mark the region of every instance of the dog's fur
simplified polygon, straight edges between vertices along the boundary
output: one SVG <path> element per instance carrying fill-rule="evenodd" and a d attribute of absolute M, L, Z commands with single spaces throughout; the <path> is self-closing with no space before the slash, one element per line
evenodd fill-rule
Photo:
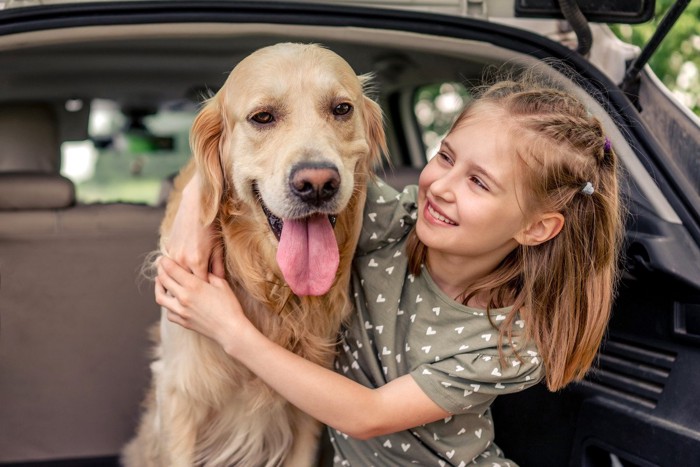
<path fill-rule="evenodd" d="M 351 262 L 361 226 L 366 184 L 385 146 L 380 107 L 363 93 L 366 77 L 358 77 L 343 59 L 321 46 L 283 43 L 261 49 L 239 62 L 220 91 L 202 108 L 192 128 L 193 161 L 179 175 L 161 227 L 161 251 L 167 238 L 180 200 L 181 189 L 196 170 L 201 180 L 201 220 L 219 226 L 224 249 L 227 278 L 251 321 L 272 340 L 311 361 L 326 366 L 331 365 L 337 331 L 350 306 L 347 298 Z M 121 460 L 129 467 L 222 466 L 312 466 L 320 425 L 291 405 L 210 340 L 169 322 L 163 313 L 160 324 L 160 340 L 152 366 L 153 380 L 137 436 L 126 446 Z M 331 289 L 322 296 L 296 296 L 285 282 L 275 259 L 278 242 L 262 209 L 262 202 L 279 218 L 299 218 L 314 212 L 337 215 L 335 234 L 340 256 L 338 269 Z M 341 180 L 337 194 L 321 208 L 305 206 L 290 193 L 290 173 L 299 163 L 336 167 Z M 259 125 L 250 118 L 262 110 L 275 116 L 273 124 Z M 336 105 L 350 102 L 354 110 L 341 117 L 332 113 Z"/>

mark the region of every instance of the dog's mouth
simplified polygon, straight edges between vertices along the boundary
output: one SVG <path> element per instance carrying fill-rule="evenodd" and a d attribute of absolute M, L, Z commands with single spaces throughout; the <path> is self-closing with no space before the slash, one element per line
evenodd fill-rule
<path fill-rule="evenodd" d="M 280 218 L 271 213 L 270 211 L 261 199 L 258 193 L 256 194 L 269 225 L 273 233 L 279 242 L 284 224 L 284 221 Z"/>
<path fill-rule="evenodd" d="M 295 294 L 301 296 L 311 295 L 316 296 L 326 294 L 333 284 L 339 263 L 339 253 L 334 231 L 337 219 L 337 215 L 318 213 L 301 218 L 293 219 L 283 219 L 273 214 L 266 206 L 258 190 L 257 184 L 253 184 L 253 188 L 255 195 L 267 219 L 270 228 L 278 241 L 278 245 L 276 259 L 285 280 Z"/>
<path fill-rule="evenodd" d="M 284 220 L 273 214 L 266 206 L 261 196 L 256 182 L 253 186 L 254 194 L 260 205 L 266 217 L 271 230 L 278 241 L 280 240 L 284 225 Z M 337 214 L 329 214 L 327 216 L 330 223 L 333 228 L 335 227 L 337 220 Z"/>
<path fill-rule="evenodd" d="M 276 216 L 269 210 L 260 197 L 256 189 L 256 195 L 262 209 L 267 219 L 270 228 L 278 241 L 280 240 L 282 233 L 284 225 L 284 220 Z M 337 220 L 337 215 L 333 214 L 327 216 L 328 220 L 333 228 L 335 227 Z"/>

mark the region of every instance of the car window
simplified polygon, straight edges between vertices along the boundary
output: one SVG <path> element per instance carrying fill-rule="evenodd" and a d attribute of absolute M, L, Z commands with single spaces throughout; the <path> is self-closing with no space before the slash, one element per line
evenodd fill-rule
<path fill-rule="evenodd" d="M 198 108 L 193 104 L 176 102 L 163 104 L 158 109 L 140 108 L 123 108 L 114 100 L 96 99 L 90 102 L 90 114 L 87 140 L 66 142 L 61 147 L 61 173 L 75 183 L 77 200 L 82 203 L 111 202 L 143 203 L 153 205 L 158 204 L 162 182 L 180 169 L 190 157 L 188 133 Z M 68 101 L 66 107 L 82 105 L 80 101 Z"/>
<path fill-rule="evenodd" d="M 700 117 L 700 20 L 700 2 L 691 2 L 686 8 L 650 58 L 649 65 L 655 74 L 672 93 L 678 101 Z M 611 29 L 619 38 L 628 43 L 642 47 L 646 46 L 673 4 L 675 0 L 656 0 L 655 15 L 650 21 L 642 24 L 616 24 L 610 25 Z"/>
<path fill-rule="evenodd" d="M 463 84 L 456 82 L 443 82 L 423 86 L 417 89 L 414 98 L 414 110 L 416 119 L 418 123 L 425 152 L 426 161 L 430 159 L 436 152 L 442 139 L 450 128 L 454 119 L 458 116 L 465 104 L 470 98 L 469 92 Z"/>

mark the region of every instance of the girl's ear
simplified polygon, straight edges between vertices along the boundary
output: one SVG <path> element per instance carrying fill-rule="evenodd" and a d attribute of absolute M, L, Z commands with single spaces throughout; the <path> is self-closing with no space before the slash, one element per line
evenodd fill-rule
<path fill-rule="evenodd" d="M 515 238 L 522 245 L 534 246 L 545 242 L 557 236 L 563 228 L 565 220 L 563 214 L 556 212 L 550 212 L 537 215 L 536 219 L 517 234 Z"/>
<path fill-rule="evenodd" d="M 191 131 L 191 145 L 197 169 L 200 179 L 200 186 L 202 213 L 202 221 L 207 225 L 212 223 L 218 211 L 224 187 L 224 176 L 220 158 L 220 153 L 224 124 L 220 105 L 216 96 L 206 103 L 195 119 Z"/>

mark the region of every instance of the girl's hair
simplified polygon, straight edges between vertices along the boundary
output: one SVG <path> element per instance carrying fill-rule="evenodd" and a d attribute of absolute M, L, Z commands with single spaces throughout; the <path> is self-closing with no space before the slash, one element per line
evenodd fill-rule
<path fill-rule="evenodd" d="M 504 80 L 479 91 L 453 124 L 452 131 L 463 122 L 484 112 L 503 111 L 508 121 L 505 127 L 525 178 L 526 195 L 520 204 L 526 212 L 560 212 L 565 220 L 561 231 L 555 238 L 535 246 L 521 245 L 511 252 L 494 271 L 469 287 L 461 297 L 465 305 L 473 296 L 486 297 L 488 310 L 513 304 L 512 310 L 500 327 L 499 347 L 505 338 L 512 343 L 514 325 L 521 313 L 525 319 L 527 336 L 535 341 L 544 362 L 547 386 L 551 390 L 558 390 L 572 381 L 581 379 L 591 366 L 606 329 L 618 276 L 617 260 L 622 240 L 623 215 L 618 186 L 618 171 L 616 157 L 598 119 L 592 116 L 577 98 L 529 74 L 515 80 Z M 418 239 L 414 229 L 410 234 L 407 246 L 411 272 L 419 274 L 428 249 Z"/>

